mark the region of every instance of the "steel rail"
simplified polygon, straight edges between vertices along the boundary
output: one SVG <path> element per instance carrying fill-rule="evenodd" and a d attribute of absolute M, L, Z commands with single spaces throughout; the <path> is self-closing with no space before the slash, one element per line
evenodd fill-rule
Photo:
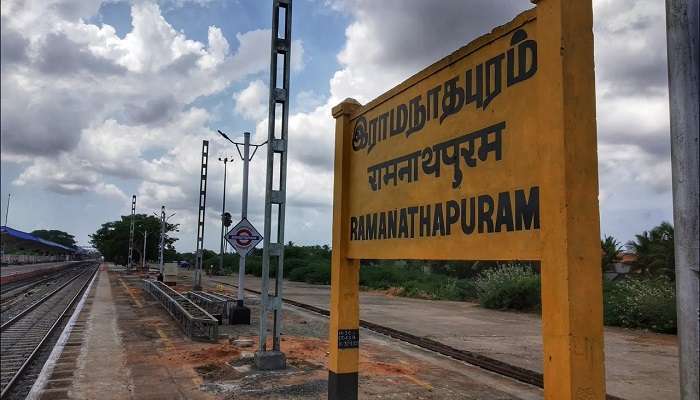
<path fill-rule="evenodd" d="M 2 297 L 3 301 L 10 298 L 14 297 L 30 288 L 40 284 L 46 281 L 57 278 L 52 273 L 48 276 L 43 276 L 37 277 L 41 279 L 39 279 L 22 284 L 11 287 L 2 291 L 0 294 Z M 62 271 L 56 274 L 58 275 L 62 272 L 65 273 L 65 271 Z"/>
<path fill-rule="evenodd" d="M 0 332 L 3 331 L 13 324 L 25 315 L 57 293 L 73 281 L 79 277 L 85 272 L 79 273 L 74 277 L 69 280 L 45 296 L 33 303 L 18 314 L 13 317 L 4 323 L 0 327 Z"/>
<path fill-rule="evenodd" d="M 61 277 L 74 272 L 76 266 L 69 266 L 56 271 L 52 271 L 46 274 L 33 277 L 26 280 L 26 282 L 21 281 L 13 282 L 18 284 L 2 291 L 0 294 L 0 301 L 4 303 L 15 298 L 30 289 L 51 280 L 58 279 Z"/>
<path fill-rule="evenodd" d="M 64 309 L 34 349 L 3 389 L 0 395 L 0 399 L 3 399 L 14 386 L 20 376 L 31 362 L 48 339 L 60 324 L 68 312 L 73 306 L 78 298 L 82 295 L 87 286 L 88 286 L 99 269 L 99 268 L 95 266 L 89 279 L 83 284 Z M 73 278 L 70 282 L 83 275 L 90 271 L 86 271 Z"/>
<path fill-rule="evenodd" d="M 470 351 L 455 348 L 439 342 L 402 331 L 360 319 L 359 322 L 360 326 L 367 329 L 442 355 L 461 361 L 518 381 L 541 388 L 544 384 L 542 373 L 503 362 L 487 356 Z M 328 310 L 286 298 L 281 300 L 288 304 L 328 317 L 331 315 Z M 606 400 L 626 400 L 607 393 Z M 237 288 L 237 285 L 226 282 L 210 280 L 217 283 Z M 246 291 L 260 295 L 261 291 L 245 288 Z"/>

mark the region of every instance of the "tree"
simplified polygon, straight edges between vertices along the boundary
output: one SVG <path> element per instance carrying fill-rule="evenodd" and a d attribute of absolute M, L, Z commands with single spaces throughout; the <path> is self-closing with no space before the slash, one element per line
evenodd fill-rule
<path fill-rule="evenodd" d="M 73 235 L 59 230 L 33 230 L 31 234 L 42 239 L 50 241 L 72 248 L 76 248 L 76 242 Z"/>
<path fill-rule="evenodd" d="M 673 280 L 675 276 L 674 243 L 674 228 L 669 222 L 663 222 L 649 231 L 645 231 L 641 234 L 635 235 L 635 240 L 627 243 L 628 248 L 634 252 L 637 256 L 636 266 L 644 273 L 651 276 L 657 276 L 664 275 Z"/>
<path fill-rule="evenodd" d="M 616 240 L 613 236 L 606 235 L 601 242 L 602 253 L 601 266 L 604 272 L 608 266 L 615 262 L 618 257 L 619 253 L 622 249 L 622 244 Z"/>
<path fill-rule="evenodd" d="M 121 220 L 104 223 L 94 234 L 90 235 L 92 245 L 104 256 L 105 260 L 124 265 L 128 262 L 128 252 L 131 216 L 121 216 Z M 132 256 L 135 263 L 139 263 L 142 258 L 144 229 L 149 233 L 146 244 L 146 260 L 157 260 L 159 256 L 160 230 L 161 232 L 160 219 L 154 216 L 148 216 L 144 214 L 135 214 L 134 219 L 134 244 Z M 176 253 L 173 243 L 179 239 L 166 235 L 170 232 L 177 232 L 179 224 L 166 223 L 166 232 L 164 256 L 165 261 L 172 260 Z"/>

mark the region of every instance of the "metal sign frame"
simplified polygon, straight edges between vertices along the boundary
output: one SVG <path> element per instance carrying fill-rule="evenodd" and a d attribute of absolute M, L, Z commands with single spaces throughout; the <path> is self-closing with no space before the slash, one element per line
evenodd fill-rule
<path fill-rule="evenodd" d="M 364 106 L 349 98 L 332 110 L 336 122 L 329 348 L 329 399 L 357 399 L 359 338 L 353 335 L 359 327 L 359 268 L 361 259 L 462 259 L 539 260 L 541 264 L 545 399 L 605 399 L 602 310 L 602 281 L 600 262 L 596 126 L 591 1 L 538 0 L 534 7 L 420 72 Z M 484 221 L 454 220 L 460 210 L 473 210 Z M 443 174 L 433 166 L 444 159 Z M 513 211 L 519 201 L 521 206 L 520 220 Z M 536 76 L 527 65 L 536 62 Z M 487 150 L 475 152 L 476 143 Z M 518 169 L 524 163 L 533 169 Z M 523 145 L 525 135 L 531 143 Z"/>

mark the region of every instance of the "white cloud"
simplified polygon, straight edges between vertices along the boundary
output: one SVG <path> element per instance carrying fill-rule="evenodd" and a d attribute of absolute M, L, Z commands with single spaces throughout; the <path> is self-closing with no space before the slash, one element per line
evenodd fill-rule
<path fill-rule="evenodd" d="M 270 29 L 258 29 L 236 34 L 231 46 L 218 27 L 209 26 L 206 43 L 193 40 L 170 25 L 155 2 L 140 1 L 131 6 L 132 30 L 120 38 L 113 27 L 84 22 L 97 13 L 100 1 L 9 1 L 2 1 L 2 159 L 27 166 L 14 183 L 21 186 L 33 185 L 64 194 L 96 193 L 112 199 L 129 200 L 114 179 L 126 179 L 137 188 L 139 208 L 156 210 L 163 204 L 177 212 L 176 222 L 182 223 L 183 249 L 193 248 L 201 138 L 211 137 L 207 231 L 217 230 L 223 168 L 214 155 L 231 148 L 209 128 L 213 112 L 193 105 L 195 100 L 225 91 L 232 83 L 255 78 L 233 97 L 235 112 L 256 124 L 254 143 L 267 140 L 267 75 L 270 53 Z M 345 32 L 346 42 L 335 57 L 340 66 L 329 79 L 329 93 L 300 92 L 292 101 L 289 122 L 288 200 L 287 227 L 294 226 L 293 241 L 330 242 L 334 125 L 330 109 L 348 96 L 365 103 L 424 67 L 498 25 L 506 22 L 531 4 L 504 0 L 478 3 L 455 0 L 428 2 L 421 0 L 398 1 L 336 0 L 328 2 L 335 10 L 347 14 L 351 21 Z M 625 193 L 634 193 L 638 210 L 669 207 L 668 117 L 666 88 L 663 4 L 657 1 L 595 1 L 596 66 L 601 200 L 607 210 L 623 208 Z M 262 228 L 265 165 L 263 148 L 251 165 L 251 219 Z M 241 177 L 229 164 L 227 209 L 239 210 Z M 292 69 L 296 74 L 305 67 L 304 43 L 296 39 L 292 46 Z M 174 0 L 166 6 L 181 6 L 189 0 Z"/>
<path fill-rule="evenodd" d="M 249 120 L 258 120 L 265 117 L 268 112 L 268 106 L 267 102 L 269 95 L 269 90 L 267 85 L 260 79 L 251 81 L 247 87 L 241 91 L 233 94 L 233 98 L 235 103 L 235 111 L 240 115 Z"/>

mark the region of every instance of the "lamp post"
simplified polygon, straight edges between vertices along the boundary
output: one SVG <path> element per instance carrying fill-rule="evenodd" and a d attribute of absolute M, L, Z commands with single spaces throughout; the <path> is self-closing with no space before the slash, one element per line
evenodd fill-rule
<path fill-rule="evenodd" d="M 222 203 L 221 222 L 220 245 L 220 252 L 219 271 L 223 271 L 224 249 L 224 241 L 225 225 L 224 217 L 226 201 L 226 191 L 227 169 L 227 163 L 231 160 L 227 157 L 219 157 L 218 160 L 224 162 L 224 173 L 223 190 Z"/>
<path fill-rule="evenodd" d="M 258 148 L 265 144 L 266 142 L 259 145 L 250 145 L 250 132 L 244 132 L 244 142 L 242 143 L 232 141 L 227 135 L 219 130 L 218 133 L 227 140 L 236 146 L 239 155 L 243 161 L 243 178 L 242 197 L 241 220 L 247 219 L 248 197 L 248 186 L 249 164 Z M 230 324 L 250 324 L 250 310 L 244 304 L 245 294 L 244 290 L 245 284 L 245 277 L 246 257 L 242 255 L 239 258 L 238 284 L 237 303 L 236 307 L 230 320 Z M 250 154 L 250 146 L 254 147 L 253 154 Z M 242 155 L 239 146 L 244 146 Z"/>
<path fill-rule="evenodd" d="M 146 268 L 146 253 L 147 235 L 147 230 L 144 230 L 144 236 L 143 253 L 142 264 L 142 268 L 145 272 Z"/>
<path fill-rule="evenodd" d="M 161 222 L 160 242 L 159 247 L 159 269 L 161 276 L 164 274 L 164 246 L 165 242 L 164 242 L 166 234 L 166 225 L 167 221 L 177 213 L 173 213 L 166 217 L 165 206 L 162 204 L 160 216 L 156 212 L 153 213 L 155 216 L 160 217 Z"/>
<path fill-rule="evenodd" d="M 7 203 L 5 215 L 5 226 L 7 230 L 8 218 L 9 209 L 11 193 L 8 193 Z M 0 239 L 1 243 L 0 244 L 0 264 L 4 259 L 4 251 L 5 249 L 4 240 Z"/>

